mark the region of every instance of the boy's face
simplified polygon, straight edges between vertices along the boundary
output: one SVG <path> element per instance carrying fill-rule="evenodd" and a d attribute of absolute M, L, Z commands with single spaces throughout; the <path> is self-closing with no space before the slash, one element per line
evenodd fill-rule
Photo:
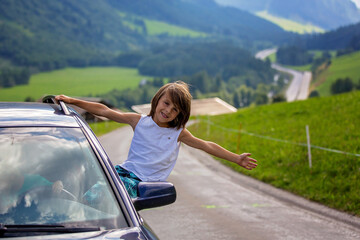
<path fill-rule="evenodd" d="M 156 107 L 155 112 L 153 119 L 156 124 L 161 127 L 169 127 L 169 122 L 173 121 L 178 115 L 179 114 L 179 110 L 175 104 L 174 104 L 169 95 L 170 94 L 166 92 L 159 100 L 159 101 Z"/>

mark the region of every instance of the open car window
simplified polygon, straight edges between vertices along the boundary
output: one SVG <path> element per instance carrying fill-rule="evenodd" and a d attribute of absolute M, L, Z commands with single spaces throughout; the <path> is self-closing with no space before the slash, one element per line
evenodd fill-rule
<path fill-rule="evenodd" d="M 97 158 L 80 128 L 28 128 L 0 128 L 0 223 L 8 225 L 53 224 L 60 224 L 68 226 L 98 226 L 102 229 L 110 229 L 128 227 L 127 223 L 118 203 Z"/>

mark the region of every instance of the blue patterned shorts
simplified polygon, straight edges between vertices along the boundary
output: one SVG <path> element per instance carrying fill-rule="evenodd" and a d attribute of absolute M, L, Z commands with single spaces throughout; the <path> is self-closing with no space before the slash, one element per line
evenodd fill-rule
<path fill-rule="evenodd" d="M 138 195 L 137 191 L 138 185 L 141 180 L 133 173 L 125 169 L 118 165 L 116 165 L 115 168 L 120 178 L 129 194 L 131 198 L 136 198 Z"/>

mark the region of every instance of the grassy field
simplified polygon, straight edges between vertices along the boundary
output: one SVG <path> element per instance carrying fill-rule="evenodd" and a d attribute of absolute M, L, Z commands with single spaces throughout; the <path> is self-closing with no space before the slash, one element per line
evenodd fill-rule
<path fill-rule="evenodd" d="M 332 62 L 328 69 L 321 73 L 317 78 L 312 80 L 312 88 L 317 89 L 321 96 L 329 96 L 331 93 L 330 88 L 331 90 L 331 84 L 335 82 L 339 78 L 344 78 L 348 77 L 352 79 L 355 84 L 360 80 L 360 50 L 351 54 L 338 57 L 332 58 Z"/>
<path fill-rule="evenodd" d="M 34 99 L 40 99 L 43 95 L 50 94 L 64 94 L 72 96 L 85 96 L 99 94 L 107 92 L 115 88 L 120 89 L 132 88 L 138 86 L 139 82 L 146 77 L 139 75 L 137 69 L 110 67 L 93 67 L 89 68 L 71 68 L 32 75 L 30 81 L 29 85 L 17 86 L 12 88 L 0 89 L 0 101 L 23 101 L 27 97 L 31 97 Z"/>
<path fill-rule="evenodd" d="M 89 125 L 93 131 L 98 137 L 103 135 L 107 133 L 117 129 L 118 128 L 122 127 L 126 124 L 122 124 L 112 121 L 103 121 L 105 122 L 91 123 Z"/>
<path fill-rule="evenodd" d="M 265 19 L 279 26 L 285 30 L 302 34 L 307 33 L 317 32 L 320 33 L 325 32 L 324 29 L 315 26 L 310 24 L 302 24 L 286 19 L 274 16 L 270 14 L 265 11 L 260 12 L 256 13 L 256 15 Z"/>
<path fill-rule="evenodd" d="M 360 149 L 360 127 L 359 123 L 360 115 L 359 107 L 360 97 L 360 91 L 320 98 L 313 98 L 308 100 L 289 103 L 280 103 L 271 105 L 242 109 L 234 114 L 200 118 L 201 122 L 190 127 L 190 131 L 196 136 L 216 142 L 234 152 L 251 152 L 253 157 L 259 161 L 259 167 L 251 172 L 224 161 L 236 170 L 252 176 L 277 187 L 282 188 L 304 197 L 343 211 L 360 216 Z M 310 130 L 312 162 L 312 168 L 309 167 L 306 132 L 306 124 Z M 331 149 L 346 152 L 342 153 L 332 152 Z M 322 147 L 330 150 L 320 149 L 316 147 Z"/>
<path fill-rule="evenodd" d="M 174 25 L 168 24 L 163 22 L 152 20 L 145 20 L 145 24 L 147 29 L 148 34 L 153 35 L 167 34 L 171 36 L 178 36 L 199 37 L 205 37 L 208 35 L 207 34 L 200 32 L 195 31 Z"/>
<path fill-rule="evenodd" d="M 208 35 L 205 33 L 196 31 L 174 25 L 159 21 L 147 19 L 140 17 L 135 17 L 138 19 L 144 21 L 147 33 L 148 34 L 153 36 L 156 35 L 167 34 L 171 36 L 186 37 L 205 37 Z M 123 24 L 132 29 L 137 31 L 141 33 L 144 33 L 142 27 L 139 25 L 135 24 L 130 20 L 126 18 L 126 14 L 118 11 L 119 17 L 120 15 L 123 19 Z"/>

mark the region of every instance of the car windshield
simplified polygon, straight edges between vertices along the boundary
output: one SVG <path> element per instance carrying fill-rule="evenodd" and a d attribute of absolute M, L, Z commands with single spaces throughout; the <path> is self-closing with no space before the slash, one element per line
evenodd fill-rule
<path fill-rule="evenodd" d="M 67 226 L 95 226 L 105 229 L 119 228 L 128 226 L 118 202 L 98 160 L 86 138 L 79 128 L 17 128 L 0 128 L 0 225 L 30 225 L 61 224 Z"/>

